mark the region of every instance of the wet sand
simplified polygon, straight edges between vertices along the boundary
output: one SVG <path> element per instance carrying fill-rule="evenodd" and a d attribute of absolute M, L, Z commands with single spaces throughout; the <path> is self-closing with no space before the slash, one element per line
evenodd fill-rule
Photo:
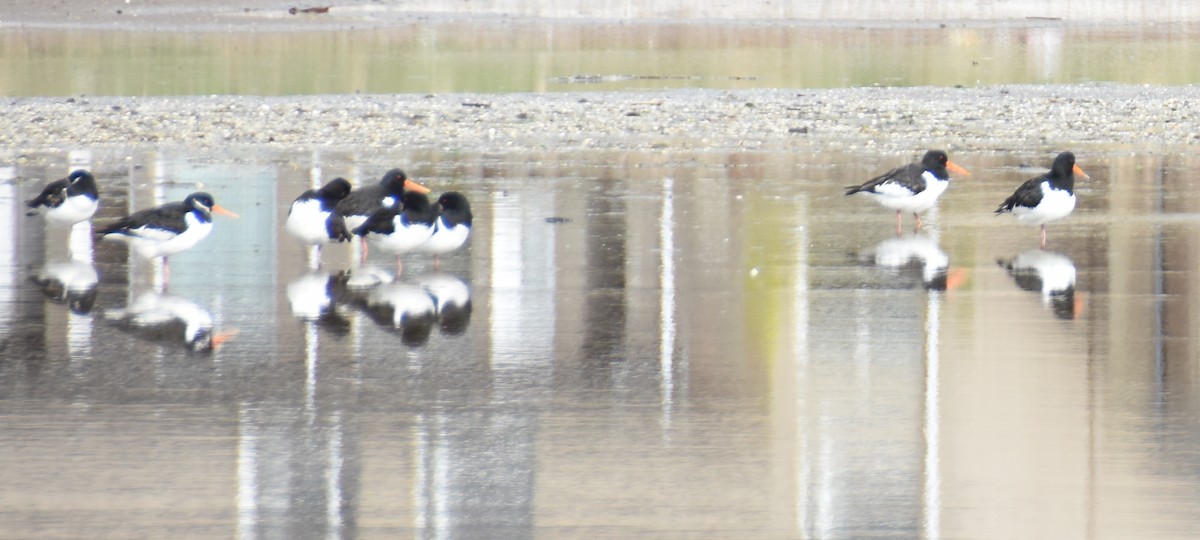
<path fill-rule="evenodd" d="M 86 147 L 176 147 L 200 149 L 245 146 L 320 148 L 408 148 L 471 149 L 489 151 L 552 149 L 770 151 L 806 148 L 905 150 L 935 146 L 955 150 L 1007 150 L 1051 147 L 1148 148 L 1200 144 L 1200 89 L 1193 87 L 1157 87 L 1118 85 L 874 88 L 757 90 L 673 90 L 649 92 L 516 93 L 508 94 L 253 96 L 14 98 L 0 104 L 8 128 L 0 134 L 0 142 L 9 152 Z"/>

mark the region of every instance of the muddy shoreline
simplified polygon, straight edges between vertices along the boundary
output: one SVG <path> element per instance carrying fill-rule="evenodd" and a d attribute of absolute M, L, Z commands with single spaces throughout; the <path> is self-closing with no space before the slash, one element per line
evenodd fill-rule
<path fill-rule="evenodd" d="M 924 87 L 768 90 L 668 90 L 664 91 L 479 94 L 324 95 L 268 97 L 243 96 L 8 98 L 0 106 L 7 127 L 0 134 L 0 142 L 9 154 L 60 149 L 172 147 L 197 150 L 242 147 L 357 149 L 430 148 L 494 152 L 544 150 L 599 149 L 603 150 L 776 151 L 811 147 L 868 148 L 885 151 L 937 146 L 955 150 L 1008 150 L 1060 146 L 1152 150 L 1167 146 L 1200 146 L 1200 87 L 1105 85 L 1044 85 L 961 88 Z"/>

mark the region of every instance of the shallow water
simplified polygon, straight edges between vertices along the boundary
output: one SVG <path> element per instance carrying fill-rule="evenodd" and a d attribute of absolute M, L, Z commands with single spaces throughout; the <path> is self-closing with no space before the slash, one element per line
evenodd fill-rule
<path fill-rule="evenodd" d="M 387 155 L 292 153 L 211 156 L 161 152 L 38 154 L 2 171 L 0 255 L 0 470 L 0 528 L 18 537 L 230 536 L 501 537 L 1030 537 L 1185 538 L 1200 527 L 1200 477 L 1195 466 L 1200 412 L 1195 245 L 1200 235 L 1197 156 L 1076 150 L 1087 173 L 1075 215 L 1051 227 L 1048 252 L 1039 252 L 1037 231 L 990 214 L 997 203 L 1052 158 L 1052 154 L 954 154 L 974 175 L 957 179 L 921 233 L 896 236 L 894 215 L 840 190 L 915 155 L 651 153 L 479 154 L 412 151 Z M 370 285 L 395 273 L 395 260 L 374 251 L 360 268 L 348 244 L 327 246 L 319 272 L 281 226 L 288 204 L 300 191 L 338 175 L 368 183 L 397 162 L 436 191 L 459 189 L 470 196 L 476 222 L 468 248 L 440 259 L 408 256 L 395 283 Z M 203 188 L 242 218 L 218 220 L 214 234 L 193 250 L 172 258 L 169 288 L 158 297 L 159 268 L 106 241 L 90 247 L 97 283 L 92 301 L 59 302 L 29 280 L 49 263 L 67 261 L 70 235 L 23 214 L 17 203 L 73 165 L 97 170 L 106 198 L 98 222 Z M 157 340 L 109 319 L 151 300 L 210 314 L 216 351 L 191 352 L 179 327 Z M 422 283 L 445 302 L 469 293 L 470 306 L 396 324 L 385 300 L 407 298 Z M 355 285 L 324 286 L 345 271 Z M 70 246 L 80 255 L 90 246 L 85 233 Z"/>
<path fill-rule="evenodd" d="M 992 25 L 985 23 L 916 26 L 706 25 L 517 22 L 484 24 L 422 21 L 398 28 L 358 28 L 342 31 L 252 32 L 170 32 L 0 28 L 0 96 L 262 94 L 266 95 L 342 93 L 489 92 L 690 88 L 810 88 L 856 86 L 977 85 L 1106 81 L 1133 84 L 1200 84 L 1200 30 L 1195 25 L 1085 26 L 1034 20 Z"/>

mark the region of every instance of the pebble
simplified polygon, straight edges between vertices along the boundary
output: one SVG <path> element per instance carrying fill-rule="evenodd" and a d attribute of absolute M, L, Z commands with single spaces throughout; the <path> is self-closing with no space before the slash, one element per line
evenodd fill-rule
<path fill-rule="evenodd" d="M 952 151 L 1038 149 L 1048 146 L 1140 148 L 1167 145 L 1195 145 L 1200 131 L 1200 88 L 1101 84 L 1078 85 L 1018 85 L 970 88 L 908 87 L 817 89 L 714 90 L 686 89 L 655 91 L 485 94 L 326 95 L 267 97 L 254 96 L 13 98 L 0 105 L 6 128 L 0 135 L 0 144 L 9 151 L 34 151 L 48 148 L 167 147 L 206 149 L 239 146 L 346 148 L 431 147 L 495 152 L 570 149 L 644 151 L 670 149 L 752 152 L 844 145 L 870 146 L 874 151 L 910 151 L 914 148 L 941 147 Z"/>

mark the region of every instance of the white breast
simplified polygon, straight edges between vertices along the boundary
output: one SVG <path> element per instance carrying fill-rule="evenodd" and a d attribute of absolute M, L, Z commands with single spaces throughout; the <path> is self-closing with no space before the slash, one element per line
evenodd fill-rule
<path fill-rule="evenodd" d="M 327 221 L 331 212 L 321 209 L 321 200 L 315 199 L 293 202 L 286 223 L 286 227 L 289 232 L 304 243 L 309 245 L 326 243 L 330 241 L 327 228 Z"/>

